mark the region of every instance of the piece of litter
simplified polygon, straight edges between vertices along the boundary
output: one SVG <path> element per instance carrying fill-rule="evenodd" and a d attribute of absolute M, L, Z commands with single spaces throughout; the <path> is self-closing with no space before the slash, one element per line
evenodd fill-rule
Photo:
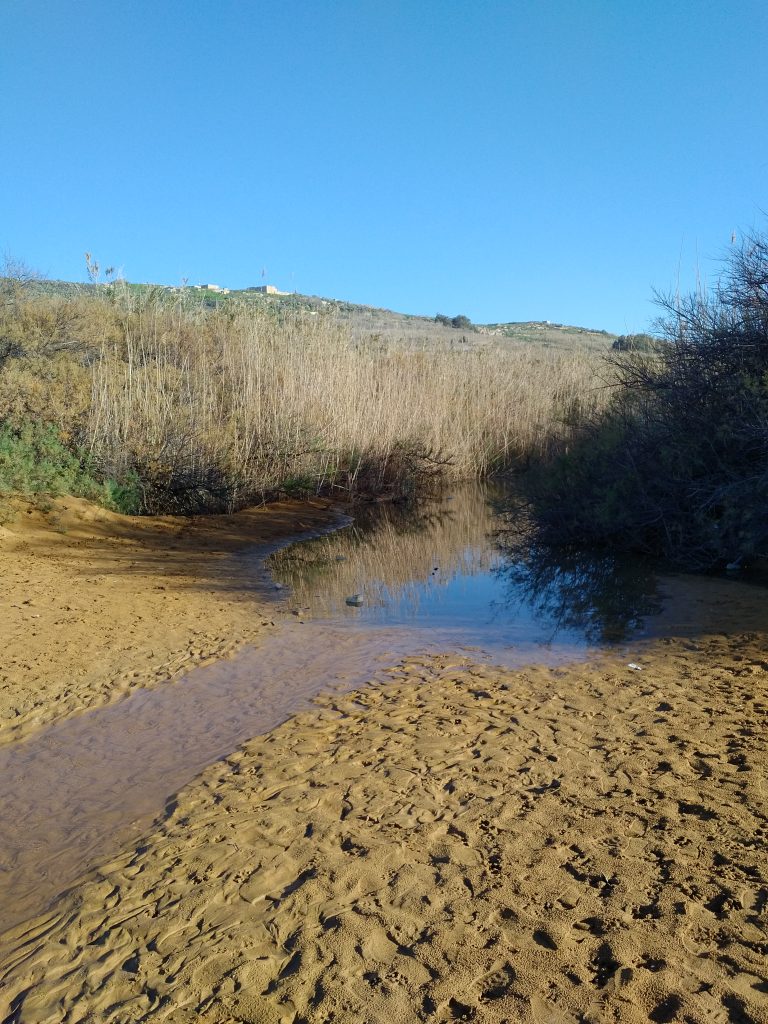
<path fill-rule="evenodd" d="M 635 671 L 641 671 L 642 667 L 639 665 L 635 663 L 629 663 L 627 667 L 632 670 Z"/>

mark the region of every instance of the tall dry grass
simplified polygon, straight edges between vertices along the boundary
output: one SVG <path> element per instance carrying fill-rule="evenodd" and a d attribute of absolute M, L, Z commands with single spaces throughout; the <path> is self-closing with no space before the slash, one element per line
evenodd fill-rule
<path fill-rule="evenodd" d="M 138 474 L 148 510 L 235 507 L 281 489 L 298 492 L 343 488 L 350 491 L 401 492 L 434 475 L 461 477 L 481 475 L 543 454 L 570 421 L 602 403 L 594 354 L 530 348 L 424 349 L 353 339 L 349 329 L 329 316 L 232 304 L 212 310 L 159 292 L 137 296 L 119 288 L 64 299 L 38 295 L 20 303 L 25 323 L 35 323 L 34 353 L 16 336 L 14 356 L 4 361 L 0 373 L 0 419 L 8 402 L 9 373 L 24 381 L 39 417 L 41 404 L 55 410 L 62 428 L 86 447 L 95 466 L 112 479 Z M 47 344 L 39 333 L 67 324 L 62 344 Z M 32 315 L 31 306 L 56 302 L 56 316 Z M 77 410 L 77 423 L 64 423 L 63 404 Z M 63 402 L 59 380 L 77 391 Z M 19 396 L 11 385 L 18 417 Z"/>

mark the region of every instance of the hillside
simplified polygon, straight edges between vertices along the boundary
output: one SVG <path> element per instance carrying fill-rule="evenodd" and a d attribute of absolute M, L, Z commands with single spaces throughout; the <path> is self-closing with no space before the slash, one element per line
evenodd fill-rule
<path fill-rule="evenodd" d="M 371 306 L 355 304 L 342 300 L 293 293 L 283 294 L 264 294 L 254 288 L 216 291 L 192 287 L 183 288 L 123 282 L 112 284 L 82 284 L 60 281 L 47 281 L 36 284 L 38 288 L 50 293 L 69 295 L 101 289 L 123 288 L 136 293 L 154 293 L 209 307 L 226 307 L 244 303 L 278 311 L 283 308 L 303 310 L 312 315 L 321 315 L 336 319 L 348 326 L 354 337 L 361 340 L 373 338 L 390 343 L 444 347 L 465 345 L 477 348 L 489 344 L 515 343 L 568 350 L 585 350 L 604 351 L 610 348 L 617 336 L 606 331 L 545 321 L 474 324 L 469 328 L 455 328 L 439 322 L 436 318 L 397 312 Z"/>

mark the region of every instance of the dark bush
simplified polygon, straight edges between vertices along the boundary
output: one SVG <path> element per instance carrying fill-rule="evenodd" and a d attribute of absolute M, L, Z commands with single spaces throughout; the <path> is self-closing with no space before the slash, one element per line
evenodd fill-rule
<path fill-rule="evenodd" d="M 457 329 L 470 330 L 474 330 L 471 320 L 467 317 L 463 315 L 459 315 L 451 317 L 438 313 L 435 317 L 435 322 L 444 326 L 448 326 Z"/>
<path fill-rule="evenodd" d="M 612 358 L 618 382 L 607 412 L 578 428 L 569 446 L 531 480 L 534 516 L 540 535 L 555 543 L 603 545 L 652 553 L 684 567 L 700 569 L 768 554 L 768 237 L 757 235 L 748 237 L 726 260 L 723 276 L 710 296 L 696 294 L 683 299 L 657 297 L 664 314 L 657 327 L 667 342 L 653 355 L 632 351 Z"/>
<path fill-rule="evenodd" d="M 456 315 L 451 320 L 451 326 L 456 329 L 460 329 L 467 330 L 472 329 L 472 323 L 470 319 L 463 315 Z"/>

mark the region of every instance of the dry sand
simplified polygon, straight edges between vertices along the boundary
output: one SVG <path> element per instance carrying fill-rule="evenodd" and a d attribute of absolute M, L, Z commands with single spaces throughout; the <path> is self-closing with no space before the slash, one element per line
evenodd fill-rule
<path fill-rule="evenodd" d="M 292 534 L 327 528 L 341 517 L 328 502 L 281 502 L 232 516 L 139 518 L 115 515 L 78 498 L 55 499 L 46 513 L 21 505 L 0 530 L 0 577 L 2 581 L 2 612 L 0 624 L 0 743 L 19 739 L 40 726 L 88 708 L 118 700 L 136 686 L 148 687 L 177 677 L 190 668 L 230 655 L 238 647 L 273 631 L 275 608 L 264 601 L 267 589 L 252 564 L 242 557 L 243 550 L 270 548 Z"/>
<path fill-rule="evenodd" d="M 460 1021 L 768 1023 L 766 801 L 768 666 L 765 634 L 744 633 L 647 643 L 634 648 L 641 672 L 608 655 L 586 664 L 512 671 L 471 664 L 453 656 L 412 658 L 392 672 L 392 682 L 332 698 L 250 742 L 183 790 L 155 829 L 63 896 L 50 912 L 0 935 L 0 1018 L 8 1024 L 151 1021 L 339 1024 Z M 0 540 L 6 609 L 0 677 L 0 738 L 13 742 L 47 722 L 120 697 L 136 684 L 160 683 L 195 662 L 220 656 L 274 627 L 247 565 L 231 556 L 246 544 L 269 542 L 299 522 L 309 529 L 329 523 L 331 509 L 296 505 L 200 523 L 125 520 L 74 501 L 8 525 Z"/>
<path fill-rule="evenodd" d="M 508 672 L 443 657 L 409 659 L 388 685 L 332 699 L 245 746 L 181 793 L 167 820 L 140 845 L 105 865 L 48 913 L 1 938 L 0 1013 L 12 1022 L 299 1022 L 598 1021 L 767 1022 L 768 1014 L 766 907 L 768 900 L 765 781 L 768 662 L 763 635 L 748 635 L 655 643 L 642 650 L 642 672 L 607 656 L 591 664 Z"/>

